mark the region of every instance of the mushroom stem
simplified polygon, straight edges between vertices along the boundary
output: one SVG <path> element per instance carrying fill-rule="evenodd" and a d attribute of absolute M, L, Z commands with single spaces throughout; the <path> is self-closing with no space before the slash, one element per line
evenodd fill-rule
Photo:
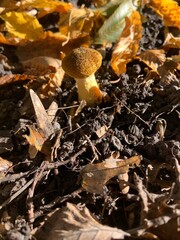
<path fill-rule="evenodd" d="M 86 100 L 87 105 L 90 106 L 97 104 L 99 104 L 102 102 L 102 98 L 103 96 L 101 90 L 100 90 L 96 80 L 94 74 L 92 74 L 88 77 L 82 78 L 75 78 L 78 90 L 78 96 L 79 100 Z"/>

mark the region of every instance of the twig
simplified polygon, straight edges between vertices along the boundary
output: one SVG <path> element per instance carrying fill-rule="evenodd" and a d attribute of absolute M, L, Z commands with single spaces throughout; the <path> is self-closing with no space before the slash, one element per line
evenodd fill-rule
<path fill-rule="evenodd" d="M 93 158 L 92 162 L 95 160 L 98 160 L 99 159 L 98 154 L 101 156 L 101 154 L 94 145 L 90 139 L 87 135 L 83 133 L 83 135 L 86 139 L 87 141 L 90 145 L 92 151 L 94 155 L 94 159 Z M 80 127 L 78 123 L 75 125 L 78 127 Z M 84 132 L 82 131 L 84 130 L 80 129 L 81 132 Z"/>
<path fill-rule="evenodd" d="M 134 112 L 128 107 L 124 104 L 122 105 L 130 112 L 134 115 L 146 125 L 150 128 L 150 125 L 138 115 Z"/>
<path fill-rule="evenodd" d="M 10 182 L 14 182 L 23 177 L 28 176 L 36 172 L 37 171 L 37 167 L 36 169 L 34 169 L 30 171 L 22 172 L 17 174 L 13 174 L 9 176 L 7 176 L 0 180 L 0 185 L 1 183 Z"/>
<path fill-rule="evenodd" d="M 27 206 L 29 219 L 30 227 L 32 230 L 32 225 L 34 221 L 34 208 L 33 199 L 35 188 L 37 184 L 40 180 L 41 179 L 42 179 L 44 175 L 43 173 L 45 169 L 46 165 L 46 162 L 43 162 L 41 167 L 40 168 L 35 174 L 33 180 L 32 186 L 29 189 L 27 197 L 26 204 Z"/>
<path fill-rule="evenodd" d="M 4 207 L 16 198 L 26 189 L 32 184 L 33 180 L 32 178 L 30 181 L 29 181 L 20 189 L 10 197 L 2 204 L 0 205 L 0 209 L 4 208 Z"/>
<path fill-rule="evenodd" d="M 39 209 L 36 213 L 35 211 L 34 217 L 35 219 L 43 215 L 45 211 L 49 210 L 47 209 L 51 209 L 55 206 L 59 204 L 69 200 L 76 197 L 77 195 L 80 199 L 79 192 L 80 194 L 83 190 L 84 189 L 80 188 L 76 190 L 70 194 L 68 194 L 62 197 L 60 196 L 56 197 L 53 201 L 48 204 L 47 204 L 40 208 L 40 211 Z"/>

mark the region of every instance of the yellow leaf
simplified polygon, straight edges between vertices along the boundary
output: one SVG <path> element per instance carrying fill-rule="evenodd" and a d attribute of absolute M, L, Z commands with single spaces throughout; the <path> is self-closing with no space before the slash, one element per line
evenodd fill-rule
<path fill-rule="evenodd" d="M 154 8 L 155 10 L 156 11 L 162 16 L 164 20 L 164 24 L 167 26 L 171 26 L 176 27 L 180 29 L 180 7 L 176 1 L 172 0 L 150 0 L 149 5 L 150 6 Z"/>
<path fill-rule="evenodd" d="M 22 39 L 35 40 L 36 40 L 43 36 L 43 29 L 41 25 L 35 17 L 26 13 L 14 12 L 9 12 L 5 14 L 0 17 L 5 21 L 5 24 L 7 31 L 13 35 Z"/>
<path fill-rule="evenodd" d="M 139 41 L 141 38 L 142 34 L 142 30 L 141 19 L 139 13 L 136 11 L 134 11 L 131 16 L 130 18 L 126 18 L 126 24 L 124 29 L 116 45 L 112 54 L 111 63 L 111 65 L 113 69 L 118 76 L 122 73 L 126 73 L 126 64 L 131 61 L 136 54 L 139 46 Z"/>
<path fill-rule="evenodd" d="M 158 67 L 160 67 L 165 61 L 166 60 L 165 55 L 163 50 L 158 50 L 154 49 L 152 50 L 146 50 L 146 51 L 141 53 L 138 58 L 146 64 L 148 64 L 146 65 L 152 69 L 152 70 L 157 72 L 158 71 Z"/>
<path fill-rule="evenodd" d="M 48 14 L 53 12 L 57 12 L 64 13 L 68 11 L 72 8 L 72 4 L 70 3 L 66 3 L 61 1 L 53 0 L 21 0 L 21 2 L 16 0 L 1 0 L 0 7 L 0 13 L 4 12 L 3 13 L 11 11 L 16 11 L 18 8 L 18 12 L 20 12 L 33 9 L 38 9 L 38 16 L 41 17 Z"/>
<path fill-rule="evenodd" d="M 33 8 L 39 9 L 38 16 L 38 18 L 42 18 L 44 16 L 53 12 L 65 13 L 69 11 L 72 7 L 72 4 L 54 0 L 31 0 L 31 1 L 24 4 L 23 7 L 24 8 L 28 7 Z"/>
<path fill-rule="evenodd" d="M 73 8 L 71 11 L 66 14 L 62 14 L 60 20 L 58 24 L 59 26 L 59 30 L 63 35 L 67 36 L 71 39 L 77 38 L 79 36 L 83 34 L 89 35 L 93 25 L 94 12 L 92 10 L 84 8 L 80 9 Z"/>

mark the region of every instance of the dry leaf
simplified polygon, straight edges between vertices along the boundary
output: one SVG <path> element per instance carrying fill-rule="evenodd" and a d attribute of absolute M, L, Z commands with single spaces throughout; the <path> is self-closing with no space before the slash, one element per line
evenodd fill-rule
<path fill-rule="evenodd" d="M 103 194 L 105 190 L 105 186 L 108 181 L 112 178 L 121 174 L 127 173 L 129 168 L 130 167 L 134 165 L 139 165 L 141 160 L 141 156 L 135 156 L 128 159 L 115 159 L 109 158 L 111 159 L 106 159 L 104 162 L 95 164 L 89 164 L 86 166 L 81 170 L 82 186 L 85 190 L 92 193 Z"/>
<path fill-rule="evenodd" d="M 41 151 L 42 149 L 42 147 L 46 139 L 44 137 L 41 133 L 34 128 L 30 126 L 28 126 L 29 131 L 29 135 L 24 135 L 24 136 L 27 140 L 29 144 L 29 154 L 31 159 L 35 158 L 36 154 L 37 156 L 38 151 Z"/>
<path fill-rule="evenodd" d="M 137 58 L 144 62 L 144 63 L 154 71 L 158 72 L 158 68 L 162 66 L 166 59 L 165 55 L 164 50 L 158 50 L 155 49 L 151 50 L 147 50 L 143 52 L 141 52 L 141 53 Z"/>
<path fill-rule="evenodd" d="M 93 21 L 94 17 L 94 13 L 91 9 L 83 8 L 80 9 L 74 8 L 68 13 L 63 15 L 62 13 L 59 23 L 59 29 L 60 33 L 68 37 L 68 40 L 71 39 L 77 38 L 82 35 L 89 35 L 94 23 Z"/>
<path fill-rule="evenodd" d="M 25 9 L 33 9 L 35 8 L 39 10 L 38 14 L 38 18 L 40 18 L 44 16 L 53 12 L 55 12 L 64 13 L 68 11 L 72 8 L 72 5 L 73 4 L 60 1 L 48 0 L 35 0 L 27 1 L 29 0 L 24 0 L 20 9 L 22 8 L 22 10 Z"/>
<path fill-rule="evenodd" d="M 27 69 L 33 69 L 33 68 L 37 70 L 42 71 L 46 70 L 51 69 L 52 72 L 54 72 L 59 68 L 61 67 L 61 60 L 56 58 L 44 56 L 39 56 L 32 58 L 25 61 L 23 61 L 21 62 L 24 68 Z"/>
<path fill-rule="evenodd" d="M 65 40 L 66 42 L 67 37 L 59 33 L 53 33 L 49 31 L 47 32 L 46 32 L 43 38 L 33 42 L 29 42 L 25 44 L 18 47 L 16 53 L 18 57 L 21 61 L 23 61 L 36 57 L 40 56 L 53 57 L 58 59 L 60 54 L 60 52 L 62 49 L 62 44 Z"/>
<path fill-rule="evenodd" d="M 45 110 L 39 98 L 33 90 L 31 88 L 30 93 L 30 94 L 34 109 L 36 117 L 36 121 L 38 126 L 38 130 L 31 126 L 28 126 L 29 131 L 29 135 L 24 135 L 24 136 L 27 140 L 29 144 L 29 150 L 30 158 L 34 158 L 36 155 L 38 151 L 40 151 L 44 153 L 45 155 L 49 157 L 51 152 L 51 143 L 47 141 L 50 136 L 54 133 L 54 129 L 49 119 L 48 115 Z"/>
<path fill-rule="evenodd" d="M 37 18 L 27 13 L 23 12 L 24 13 L 16 12 L 9 12 L 2 15 L 1 14 L 1 18 L 5 21 L 5 26 L 8 32 L 12 34 L 14 36 L 18 37 L 22 39 L 32 40 L 36 40 L 42 37 L 44 33 L 43 28 L 39 22 L 38 22 Z"/>
<path fill-rule="evenodd" d="M 171 81 L 172 74 L 173 74 L 178 67 L 178 63 L 177 63 L 174 61 L 168 59 L 162 66 L 158 68 L 158 72 L 161 77 L 161 84 L 166 85 L 168 85 Z"/>
<path fill-rule="evenodd" d="M 10 75 L 6 75 L 2 77 L 0 77 L 0 86 L 3 85 L 9 84 L 12 83 L 19 81 L 32 80 L 34 80 L 34 76 L 25 74 L 8 74 Z"/>
<path fill-rule="evenodd" d="M 9 168 L 12 167 L 13 163 L 7 160 L 2 158 L 1 156 L 0 159 L 0 179 L 4 177 Z"/>
<path fill-rule="evenodd" d="M 53 12 L 57 12 L 64 13 L 68 11 L 68 10 L 72 8 L 72 4 L 54 0 L 43 0 L 45 1 L 39 0 L 21 0 L 21 2 L 14 0 L 1 0 L 0 13 L 11 12 L 9 11 L 14 11 L 18 10 L 19 12 L 22 11 L 30 10 L 34 9 L 38 9 L 38 16 L 41 17 L 45 15 Z"/>
<path fill-rule="evenodd" d="M 54 96 L 55 95 L 57 91 L 56 91 L 61 85 L 64 76 L 64 72 L 61 66 L 61 60 L 56 58 L 41 56 L 39 56 L 34 58 L 24 61 L 21 62 L 27 75 L 29 74 L 37 76 L 41 76 L 45 81 L 43 83 L 42 79 L 41 82 L 42 83 L 38 88 L 38 92 L 37 90 L 38 95 L 42 98 L 46 98 L 50 96 Z M 28 90 L 29 88 L 33 88 L 33 83 L 31 82 L 27 86 Z M 46 82 L 47 78 L 49 78 L 48 81 L 47 80 Z M 45 75 L 45 80 L 44 78 Z"/>
<path fill-rule="evenodd" d="M 36 232 L 35 237 L 39 240 L 63 240 L 67 239 L 76 240 L 101 240 L 99 239 L 106 240 L 117 239 L 122 240 L 120 239 L 125 239 L 126 236 L 130 236 L 129 234 L 120 229 L 114 228 L 104 225 L 100 224 L 92 215 L 86 207 L 79 208 L 75 205 L 67 202 L 67 206 L 61 209 L 56 210 L 51 216 L 50 215 L 42 228 Z"/>
<path fill-rule="evenodd" d="M 98 137 L 99 138 L 100 138 L 105 134 L 107 133 L 108 129 L 109 128 L 105 125 L 102 126 L 95 131 L 95 132 Z"/>
<path fill-rule="evenodd" d="M 133 11 L 135 11 L 139 8 L 140 2 L 141 1 L 135 0 L 113 0 L 108 3 L 108 4 L 101 8 L 99 8 L 103 15 L 108 16 L 108 17 L 104 22 L 98 31 L 98 32 L 95 37 L 94 42 L 97 44 L 106 44 L 107 42 L 111 43 L 113 42 L 117 42 L 117 40 L 122 32 L 125 26 L 125 19 L 126 17 L 130 17 Z"/>
<path fill-rule="evenodd" d="M 153 7 L 163 18 L 164 22 L 165 25 L 168 26 L 176 27 L 180 29 L 180 7 L 176 1 L 172 0 L 160 0 L 162 1 L 156 0 L 150 0 L 149 2 L 149 6 Z"/>
<path fill-rule="evenodd" d="M 16 53 L 18 57 L 21 61 L 24 61 L 35 57 L 42 56 L 51 57 L 59 59 L 60 57 L 60 52 L 62 51 L 66 53 L 70 51 L 74 48 L 79 47 L 84 44 L 90 45 L 89 44 L 89 37 L 83 37 L 83 36 L 74 40 L 70 40 L 64 47 L 64 43 L 68 40 L 67 36 L 60 34 L 62 33 L 56 32 L 58 33 L 53 33 L 49 31 L 48 30 L 45 34 L 43 38 L 33 42 L 29 42 L 25 44 L 18 47 Z"/>
<path fill-rule="evenodd" d="M 168 32 L 168 34 L 167 34 L 163 44 L 163 46 L 167 48 L 167 47 L 170 48 L 180 48 L 180 37 L 176 37 L 172 35 L 173 34 Z"/>
<path fill-rule="evenodd" d="M 179 234 L 179 221 L 178 219 L 180 215 L 180 209 L 179 198 L 177 198 L 177 203 L 175 202 L 174 204 L 169 202 L 169 195 L 166 193 L 161 192 L 161 194 L 154 193 L 148 192 L 147 188 L 144 186 L 143 181 L 140 177 L 135 174 L 134 177 L 135 184 L 142 202 L 141 205 L 141 226 L 133 230 L 133 229 L 128 232 L 133 232 L 140 236 L 145 232 L 151 232 L 157 235 L 158 239 L 165 240 L 173 239 L 174 240 L 178 240 L 180 235 Z"/>
<path fill-rule="evenodd" d="M 112 54 L 111 63 L 111 65 L 113 69 L 118 76 L 122 73 L 126 73 L 126 67 L 127 63 L 131 61 L 136 54 L 139 47 L 139 41 L 141 38 L 142 34 L 142 30 L 141 19 L 139 14 L 137 11 L 133 12 L 130 18 L 126 18 L 126 25 L 116 45 Z"/>
<path fill-rule="evenodd" d="M 129 188 L 128 183 L 129 177 L 128 173 L 121 173 L 123 174 L 119 174 L 118 177 L 119 183 L 119 187 L 122 193 L 123 194 L 127 194 L 129 192 Z"/>
<path fill-rule="evenodd" d="M 54 133 L 54 129 L 48 117 L 46 110 L 45 110 L 43 105 L 36 93 L 31 89 L 30 90 L 30 94 L 31 98 L 35 113 L 36 117 L 36 121 L 38 126 L 41 130 L 43 132 L 43 136 L 47 139 Z"/>

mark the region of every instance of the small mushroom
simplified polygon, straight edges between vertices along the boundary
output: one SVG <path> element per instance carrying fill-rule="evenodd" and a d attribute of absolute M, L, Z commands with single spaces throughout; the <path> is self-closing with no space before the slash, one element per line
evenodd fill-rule
<path fill-rule="evenodd" d="M 94 74 L 100 67 L 102 63 L 102 58 L 101 54 L 97 51 L 93 49 L 89 48 L 81 47 L 75 49 L 63 59 L 62 63 L 62 67 L 65 72 L 70 76 L 74 78 L 76 81 L 78 92 L 78 96 L 79 100 L 85 100 L 88 106 L 99 104 L 102 102 L 102 97 L 103 95 L 98 85 Z"/>

